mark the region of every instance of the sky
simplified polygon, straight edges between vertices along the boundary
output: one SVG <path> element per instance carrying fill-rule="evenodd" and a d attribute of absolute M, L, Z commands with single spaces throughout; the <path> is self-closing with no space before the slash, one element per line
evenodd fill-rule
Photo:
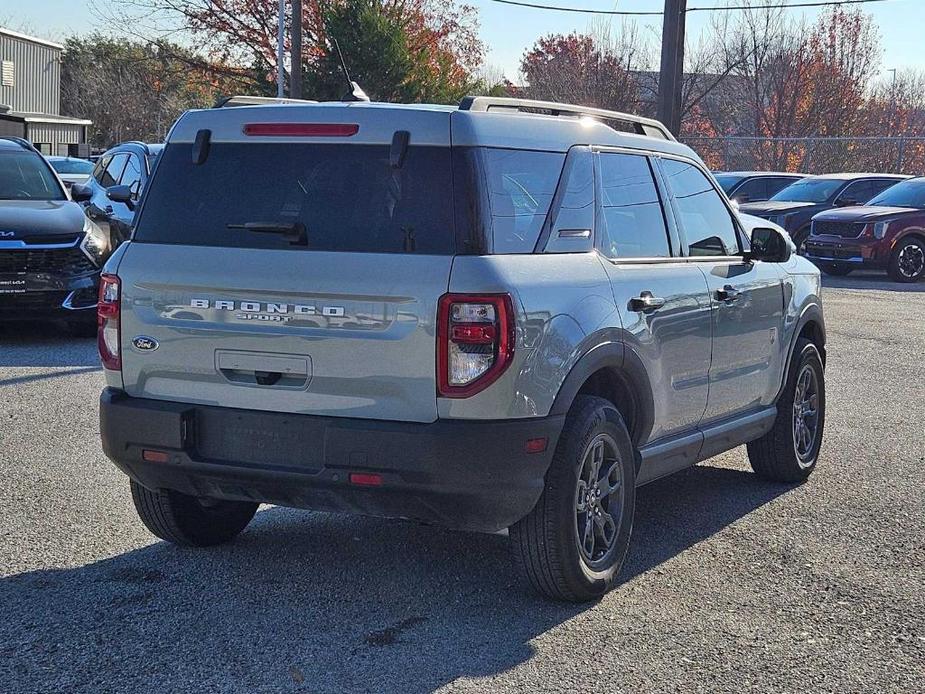
<path fill-rule="evenodd" d="M 490 0 L 464 0 L 479 9 L 481 37 L 487 48 L 486 65 L 516 81 L 521 55 L 543 34 L 586 30 L 595 16 L 517 7 L 495 3 Z M 90 0 L 0 0 L 0 25 L 53 40 L 60 40 L 72 33 L 83 33 L 96 29 L 106 30 L 89 10 Z M 860 6 L 875 18 L 883 38 L 882 70 L 912 68 L 925 69 L 922 30 L 925 25 L 925 0 L 888 0 Z M 664 0 L 527 0 L 537 3 L 604 10 L 649 11 L 664 9 Z M 693 39 L 699 35 L 709 23 L 709 12 L 690 12 L 687 19 L 688 36 Z M 639 23 L 640 33 L 652 31 L 657 35 L 661 32 L 661 17 L 640 17 L 632 20 Z M 822 9 L 788 9 L 788 15 L 796 22 L 802 17 L 812 20 Z M 688 7 L 731 5 L 734 0 L 688 0 Z M 619 27 L 622 19 L 615 17 L 612 21 L 614 28 Z"/>

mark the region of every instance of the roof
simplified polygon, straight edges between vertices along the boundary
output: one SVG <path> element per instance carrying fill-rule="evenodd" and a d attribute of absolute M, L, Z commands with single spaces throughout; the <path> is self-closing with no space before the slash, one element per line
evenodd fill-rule
<path fill-rule="evenodd" d="M 249 124 L 308 123 L 346 123 L 358 125 L 358 131 L 350 136 L 349 142 L 357 144 L 390 144 L 397 129 L 412 131 L 412 142 L 419 145 L 448 146 L 452 140 L 452 146 L 485 146 L 517 149 L 565 152 L 574 145 L 592 145 L 621 147 L 679 155 L 699 161 L 699 157 L 688 147 L 675 141 L 620 131 L 595 118 L 520 112 L 509 108 L 490 110 L 466 110 L 455 106 L 364 102 L 304 103 L 244 105 L 238 107 L 187 111 L 173 126 L 169 138 L 171 142 L 194 142 L 198 130 L 209 129 L 212 142 L 306 142 L 304 137 L 289 135 L 244 135 L 244 127 Z M 346 141 L 342 136 L 313 136 L 312 141 L 320 144 Z"/>
<path fill-rule="evenodd" d="M 845 172 L 843 173 L 834 173 L 810 176 L 814 179 L 843 180 L 851 180 L 865 178 L 877 178 L 886 179 L 905 180 L 911 176 L 898 174 L 874 173 Z"/>
<path fill-rule="evenodd" d="M 64 48 L 63 44 L 58 43 L 24 34 L 0 27 L 0 35 L 4 35 L 9 37 L 34 43 L 59 50 L 63 50 Z"/>
<path fill-rule="evenodd" d="M 25 140 L 15 137 L 4 137 L 0 136 L 0 150 L 12 150 L 29 149 L 32 147 Z"/>
<path fill-rule="evenodd" d="M 28 123 L 39 123 L 87 126 L 93 124 L 91 120 L 75 118 L 59 115 L 52 114 L 32 113 L 6 111 L 0 113 L 0 119 L 11 120 Z"/>
<path fill-rule="evenodd" d="M 719 171 L 714 173 L 717 175 L 737 176 L 746 177 L 791 177 L 802 178 L 807 176 L 807 174 L 794 172 L 755 171 Z"/>

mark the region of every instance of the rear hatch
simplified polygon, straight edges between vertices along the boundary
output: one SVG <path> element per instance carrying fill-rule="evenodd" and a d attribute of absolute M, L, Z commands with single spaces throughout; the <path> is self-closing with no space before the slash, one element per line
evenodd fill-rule
<path fill-rule="evenodd" d="M 436 419 L 435 324 L 437 302 L 447 289 L 455 243 L 448 111 L 342 104 L 245 107 L 187 113 L 174 128 L 145 196 L 135 234 L 117 269 L 122 283 L 122 374 L 125 391 L 132 396 L 280 412 L 428 422 Z"/>

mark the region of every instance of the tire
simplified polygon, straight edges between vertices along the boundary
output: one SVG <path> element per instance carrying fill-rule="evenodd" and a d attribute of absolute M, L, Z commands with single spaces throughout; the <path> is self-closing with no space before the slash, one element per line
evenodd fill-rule
<path fill-rule="evenodd" d="M 798 342 L 788 375 L 786 386 L 777 404 L 778 413 L 773 428 L 762 437 L 747 444 L 748 457 L 754 472 L 765 479 L 782 482 L 799 482 L 807 479 L 815 469 L 823 436 L 825 416 L 825 393 L 824 370 L 819 351 L 813 343 L 801 338 Z M 795 402 L 801 393 L 807 393 L 808 401 Z M 802 427 L 796 423 L 799 416 L 802 421 Z"/>
<path fill-rule="evenodd" d="M 514 562 L 529 585 L 543 596 L 558 601 L 583 602 L 599 598 L 611 588 L 622 566 L 630 543 L 635 503 L 635 464 L 632 444 L 621 415 L 609 401 L 597 397 L 578 396 L 570 409 L 545 480 L 544 491 L 531 512 L 509 529 Z M 589 485 L 596 461 L 599 472 L 595 484 Z M 589 494 L 595 498 L 588 504 Z M 590 536 L 586 531 L 590 522 Z"/>
<path fill-rule="evenodd" d="M 824 274 L 839 277 L 849 275 L 854 269 L 854 268 L 842 265 L 834 264 L 821 264 L 820 268 Z"/>
<path fill-rule="evenodd" d="M 797 231 L 792 234 L 792 239 L 796 247 L 798 255 L 804 255 L 805 251 L 805 244 L 810 235 L 811 231 L 810 225 L 797 230 Z"/>
<path fill-rule="evenodd" d="M 232 540 L 246 527 L 255 514 L 259 504 L 239 501 L 214 501 L 206 504 L 194 497 L 170 490 L 151 491 L 131 479 L 130 483 L 133 501 L 139 517 L 151 533 L 163 540 L 180 546 L 203 547 L 221 544 Z"/>
<path fill-rule="evenodd" d="M 892 253 L 888 265 L 888 274 L 893 281 L 905 283 L 917 282 L 925 276 L 925 241 L 917 237 L 907 237 L 899 242 Z"/>

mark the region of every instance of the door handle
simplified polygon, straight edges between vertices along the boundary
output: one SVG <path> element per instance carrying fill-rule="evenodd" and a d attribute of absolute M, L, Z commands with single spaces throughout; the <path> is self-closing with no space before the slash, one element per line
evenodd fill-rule
<path fill-rule="evenodd" d="M 728 303 L 733 303 L 738 300 L 741 295 L 740 291 L 731 285 L 726 284 L 722 289 L 716 290 L 715 295 L 716 300 Z"/>
<path fill-rule="evenodd" d="M 654 296 L 651 291 L 642 291 L 640 296 L 630 299 L 628 306 L 630 311 L 646 313 L 656 310 L 664 306 L 667 301 L 663 298 Z"/>

